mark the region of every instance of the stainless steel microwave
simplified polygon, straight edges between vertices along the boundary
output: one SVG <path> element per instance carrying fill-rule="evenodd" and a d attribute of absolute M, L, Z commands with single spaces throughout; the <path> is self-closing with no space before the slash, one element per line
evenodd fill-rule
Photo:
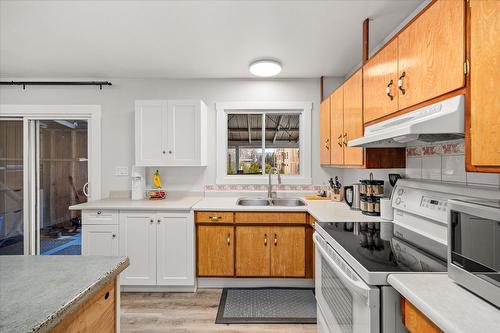
<path fill-rule="evenodd" d="M 448 276 L 459 284 L 500 308 L 500 201 L 473 201 L 449 200 L 448 221 Z"/>

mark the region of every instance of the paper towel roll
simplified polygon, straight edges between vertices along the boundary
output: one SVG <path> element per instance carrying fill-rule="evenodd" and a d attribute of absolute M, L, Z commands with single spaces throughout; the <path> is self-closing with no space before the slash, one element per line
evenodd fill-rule
<path fill-rule="evenodd" d="M 393 219 L 393 215 L 392 200 L 389 198 L 381 198 L 380 201 L 380 206 L 381 218 L 385 220 L 392 221 Z"/>

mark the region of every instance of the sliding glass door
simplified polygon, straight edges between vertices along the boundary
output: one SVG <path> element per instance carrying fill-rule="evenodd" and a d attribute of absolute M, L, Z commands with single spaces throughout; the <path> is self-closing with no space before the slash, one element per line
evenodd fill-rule
<path fill-rule="evenodd" d="M 42 255 L 81 255 L 81 211 L 69 211 L 69 206 L 88 201 L 85 190 L 88 179 L 88 149 L 87 120 L 37 120 L 36 127 L 38 131 L 37 140 L 37 157 L 38 161 L 37 172 L 37 178 L 38 188 L 37 192 L 38 220 L 38 253 Z"/>
<path fill-rule="evenodd" d="M 0 119 L 0 255 L 19 255 L 25 253 L 24 217 L 23 214 L 23 189 L 24 185 L 23 168 L 23 123 L 22 119 Z"/>
<path fill-rule="evenodd" d="M 51 119 L 0 118 L 0 255 L 38 254 L 43 255 L 81 255 L 81 211 L 69 211 L 70 206 L 87 201 L 89 171 L 88 150 L 88 120 Z"/>

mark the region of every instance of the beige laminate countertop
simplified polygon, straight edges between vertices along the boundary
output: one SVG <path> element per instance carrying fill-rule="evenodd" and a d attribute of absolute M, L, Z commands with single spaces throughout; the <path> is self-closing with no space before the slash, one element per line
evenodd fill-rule
<path fill-rule="evenodd" d="M 345 202 L 336 202 L 328 200 L 306 200 L 307 206 L 295 207 L 273 206 L 241 206 L 237 205 L 237 201 L 238 197 L 207 197 L 194 205 L 192 209 L 196 211 L 257 211 L 306 212 L 313 216 L 318 222 L 339 222 L 343 221 L 356 222 L 371 222 L 380 221 L 381 217 L 375 217 L 363 215 L 360 211 L 355 211 L 350 209 Z"/>
<path fill-rule="evenodd" d="M 203 194 L 189 194 L 169 193 L 166 199 L 162 200 L 132 200 L 127 198 L 121 199 L 106 199 L 93 201 L 76 205 L 70 206 L 69 210 L 85 210 L 104 209 L 127 210 L 167 210 L 190 211 L 197 202 L 203 199 Z"/>
<path fill-rule="evenodd" d="M 448 277 L 447 273 L 438 274 L 434 273 L 418 273 L 414 274 L 390 274 L 387 281 L 403 296 L 439 327 L 443 332 L 473 333 L 500 332 L 500 309 L 485 301 L 454 282 Z"/>
<path fill-rule="evenodd" d="M 168 194 L 166 200 L 142 200 L 120 199 L 104 199 L 71 206 L 68 208 L 71 210 L 95 210 L 102 209 L 125 210 L 152 210 L 189 211 L 193 210 L 198 211 L 269 211 L 292 212 L 306 212 L 313 216 L 318 222 L 340 222 L 344 221 L 353 222 L 373 222 L 380 221 L 381 217 L 375 217 L 363 215 L 360 211 L 351 210 L 344 202 L 338 202 L 327 200 L 305 200 L 308 205 L 299 207 L 275 206 L 241 206 L 237 205 L 238 198 L 245 197 L 254 197 L 251 195 L 218 195 L 212 196 L 208 195 L 204 197 L 201 193 L 177 193 L 173 192 Z M 305 195 L 296 195 L 293 197 L 303 198 Z"/>

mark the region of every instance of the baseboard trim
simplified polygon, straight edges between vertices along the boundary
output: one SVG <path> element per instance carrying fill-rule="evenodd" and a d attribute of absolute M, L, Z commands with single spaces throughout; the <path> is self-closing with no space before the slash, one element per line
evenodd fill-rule
<path fill-rule="evenodd" d="M 314 280 L 310 279 L 298 279 L 286 278 L 282 279 L 270 278 L 204 278 L 198 278 L 197 281 L 198 288 L 237 288 L 280 287 L 310 288 L 314 288 Z"/>
<path fill-rule="evenodd" d="M 197 289 L 196 286 L 124 286 L 122 285 L 120 290 L 122 291 L 120 292 L 182 292 L 191 293 L 196 292 Z"/>

